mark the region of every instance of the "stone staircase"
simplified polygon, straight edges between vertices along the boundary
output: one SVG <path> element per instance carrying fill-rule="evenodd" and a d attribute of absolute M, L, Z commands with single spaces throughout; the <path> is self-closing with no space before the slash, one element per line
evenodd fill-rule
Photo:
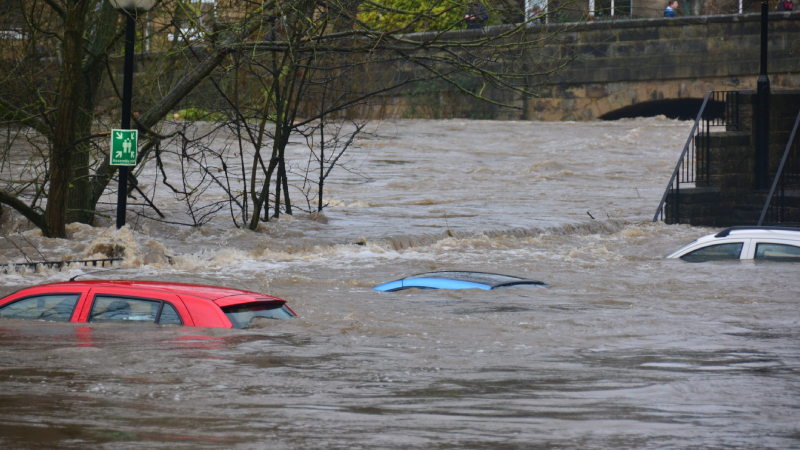
<path fill-rule="evenodd" d="M 755 182 L 755 151 L 753 114 L 756 97 L 753 91 L 741 91 L 738 96 L 739 102 L 739 129 L 697 134 L 694 138 L 694 148 L 699 149 L 692 164 L 695 175 L 693 185 L 686 185 L 671 189 L 667 194 L 663 220 L 667 223 L 686 223 L 694 225 L 722 227 L 757 224 L 770 191 L 753 189 Z M 777 91 L 771 95 L 770 160 L 770 174 L 774 177 L 786 147 L 791 129 L 800 108 L 800 91 Z M 772 201 L 765 223 L 800 223 L 800 167 L 788 167 L 800 165 L 800 158 L 795 157 L 794 162 L 784 168 L 783 180 L 787 188 L 780 200 L 777 191 Z M 796 153 L 800 145 L 794 145 Z"/>

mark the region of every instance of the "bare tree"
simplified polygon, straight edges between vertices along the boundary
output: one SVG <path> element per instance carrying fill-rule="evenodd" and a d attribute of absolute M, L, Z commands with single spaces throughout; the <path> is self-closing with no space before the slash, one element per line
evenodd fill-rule
<path fill-rule="evenodd" d="M 46 143 L 44 169 L 35 173 L 37 186 L 47 186 L 43 192 L 6 185 L 0 188 L 0 202 L 14 208 L 50 236 L 63 238 L 69 210 L 73 212 L 76 220 L 90 221 L 96 204 L 115 172 L 106 155 L 95 153 L 94 173 L 90 173 L 90 149 L 105 150 L 100 144 L 91 145 L 98 137 L 92 131 L 98 124 L 98 90 L 105 75 L 110 73 L 110 60 L 119 43 L 122 29 L 120 16 L 107 1 L 95 0 L 23 0 L 9 13 L 3 16 L 2 28 L 14 31 L 13 39 L 4 39 L 0 53 L 4 60 L 0 74 L 4 81 L 0 90 L 0 117 L 7 127 L 15 127 L 25 134 L 33 133 Z M 205 31 L 221 38 L 204 56 L 202 61 L 189 67 L 161 99 L 150 106 L 136 121 L 138 127 L 147 135 L 157 136 L 152 130 L 169 112 L 226 59 L 237 43 L 241 43 L 262 28 L 263 22 L 274 20 L 273 0 L 254 8 L 244 7 L 239 19 L 219 31 Z M 153 145 L 145 144 L 141 157 L 146 157 Z M 187 42 L 178 50 L 185 51 L 191 48 L 191 42 Z M 25 156 L 36 157 L 35 152 Z M 175 59 L 173 54 L 164 57 Z"/>
<path fill-rule="evenodd" d="M 306 177 L 299 190 L 310 199 L 309 183 L 317 184 L 317 210 L 324 208 L 322 192 L 327 177 L 363 128 L 355 119 L 380 106 L 391 92 L 419 83 L 441 82 L 454 94 L 520 110 L 517 98 L 536 95 L 536 87 L 572 58 L 558 43 L 563 27 L 545 28 L 509 3 L 498 9 L 488 8 L 489 19 L 484 28 L 461 31 L 471 1 L 428 0 L 415 10 L 404 10 L 393 2 L 372 0 L 269 0 L 259 3 L 242 1 L 200 7 L 184 0 L 166 0 L 140 26 L 147 57 L 140 60 L 139 92 L 134 120 L 143 140 L 138 163 L 142 165 L 172 155 L 183 162 L 182 180 L 169 180 L 164 170 L 162 182 L 185 204 L 193 226 L 201 225 L 223 208 L 228 208 L 234 223 L 255 230 L 261 220 L 269 220 L 268 202 L 274 202 L 272 217 L 292 212 L 289 177 L 292 166 L 285 153 L 294 135 L 308 143 L 308 161 L 317 161 L 320 177 Z M 116 170 L 109 162 L 105 132 L 116 122 L 118 100 L 101 98 L 101 85 L 118 95 L 115 67 L 122 29 L 118 15 L 105 0 L 22 0 L 2 28 L 20 30 L 15 39 L 3 40 L 0 97 L 0 125 L 5 129 L 0 166 L 0 202 L 18 211 L 49 236 L 63 237 L 68 220 L 90 222 Z M 229 171 L 229 157 L 203 141 L 211 136 L 194 136 L 167 121 L 176 108 L 206 110 L 217 123 L 215 134 L 225 127 L 236 138 L 236 175 Z M 229 199 L 209 203 L 200 200 L 208 186 L 221 187 Z M 513 23 L 489 26 L 492 21 Z M 134 175 L 131 190 L 138 189 Z"/>
<path fill-rule="evenodd" d="M 302 175 L 303 182 L 300 190 L 306 199 L 309 211 L 314 209 L 320 213 L 327 205 L 324 199 L 324 188 L 325 182 L 334 168 L 339 167 L 350 171 L 355 170 L 342 160 L 346 152 L 354 146 L 357 138 L 361 136 L 367 122 L 363 120 L 346 119 L 336 120 L 328 120 L 321 118 L 318 123 L 311 126 L 306 130 L 298 130 L 305 138 L 306 145 L 309 150 L 307 163 Z M 311 202 L 315 197 L 317 201 L 316 207 L 312 209 Z M 312 191 L 313 186 L 317 189 Z"/>

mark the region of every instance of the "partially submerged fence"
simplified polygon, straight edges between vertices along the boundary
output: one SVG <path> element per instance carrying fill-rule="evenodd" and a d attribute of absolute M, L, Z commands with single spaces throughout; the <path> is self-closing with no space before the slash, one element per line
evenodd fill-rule
<path fill-rule="evenodd" d="M 115 262 L 121 262 L 123 258 L 107 258 L 105 259 L 83 260 L 57 261 L 25 262 L 23 263 L 6 263 L 0 266 L 0 270 L 4 273 L 8 273 L 13 268 L 21 267 L 35 271 L 40 268 L 56 268 L 61 269 L 66 266 L 77 265 L 88 267 L 113 267 Z"/>

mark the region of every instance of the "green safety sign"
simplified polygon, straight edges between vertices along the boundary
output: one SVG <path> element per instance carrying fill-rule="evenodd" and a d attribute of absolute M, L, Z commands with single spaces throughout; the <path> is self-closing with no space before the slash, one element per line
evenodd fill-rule
<path fill-rule="evenodd" d="M 118 166 L 136 166 L 137 156 L 138 130 L 129 130 L 113 129 L 111 135 L 111 165 Z"/>

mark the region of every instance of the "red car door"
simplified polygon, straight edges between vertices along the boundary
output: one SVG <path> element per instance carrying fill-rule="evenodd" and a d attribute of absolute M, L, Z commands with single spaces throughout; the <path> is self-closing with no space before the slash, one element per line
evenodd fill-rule
<path fill-rule="evenodd" d="M 194 322 L 185 305 L 177 295 L 163 291 L 125 287 L 92 287 L 89 292 L 81 310 L 78 321 L 83 322 L 122 322 L 129 323 L 134 322 L 153 323 L 157 320 L 161 323 L 170 323 L 177 324 L 175 320 L 166 322 L 162 318 L 168 316 L 172 318 L 176 312 L 180 319 L 180 323 L 189 326 L 194 326 Z"/>

